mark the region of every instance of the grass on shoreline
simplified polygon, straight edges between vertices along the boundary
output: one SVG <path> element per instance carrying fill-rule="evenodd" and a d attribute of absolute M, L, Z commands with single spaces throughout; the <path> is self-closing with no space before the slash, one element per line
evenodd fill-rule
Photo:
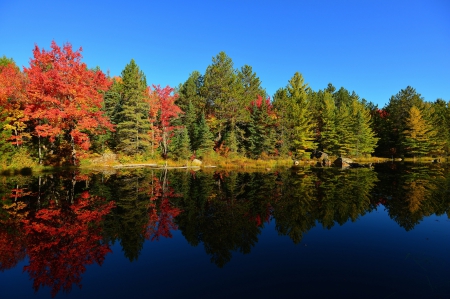
<path fill-rule="evenodd" d="M 200 159 L 204 167 L 212 166 L 225 169 L 272 169 L 282 167 L 292 167 L 294 161 L 290 158 L 270 158 L 254 159 L 238 156 L 223 157 L 214 153 L 209 156 Z M 81 168 L 102 167 L 112 167 L 120 165 L 141 164 L 155 164 L 159 166 L 180 167 L 191 166 L 191 160 L 177 160 L 159 158 L 157 159 L 147 158 L 138 155 L 133 157 L 127 156 L 119 156 L 109 153 L 101 156 L 91 157 L 81 161 Z M 353 162 L 364 163 L 380 163 L 393 161 L 393 158 L 375 157 L 352 157 Z M 431 157 L 424 157 L 420 158 L 403 158 L 405 159 L 394 158 L 394 161 L 412 162 L 421 163 L 429 163 L 436 159 Z M 299 160 L 300 165 L 313 165 L 317 163 L 317 159 L 304 158 Z M 333 161 L 338 157 L 330 156 L 330 161 Z M 444 157 L 439 160 L 443 162 L 447 161 Z"/>
<path fill-rule="evenodd" d="M 112 167 L 121 165 L 142 164 L 155 164 L 159 166 L 178 167 L 193 166 L 191 160 L 180 160 L 176 161 L 171 159 L 153 159 L 140 156 L 131 157 L 127 156 L 119 156 L 109 153 L 98 157 L 92 157 L 87 159 L 83 159 L 80 164 L 80 168 L 107 167 Z M 281 159 L 258 159 L 256 160 L 243 157 L 230 157 L 226 158 L 215 154 L 200 159 L 202 162 L 202 167 L 209 167 L 213 166 L 218 168 L 233 169 L 262 169 L 282 167 L 289 167 L 293 165 L 293 161 L 289 158 Z"/>
<path fill-rule="evenodd" d="M 293 160 L 290 158 L 276 158 L 266 157 L 262 159 L 253 159 L 237 156 L 224 157 L 214 153 L 210 155 L 202 158 L 202 167 L 212 166 L 217 168 L 229 170 L 241 170 L 245 171 L 254 170 L 268 170 L 280 168 L 285 168 L 293 166 Z M 161 167 L 181 167 L 192 166 L 191 160 L 177 161 L 163 158 L 153 159 L 141 155 L 133 156 L 120 156 L 108 151 L 102 155 L 96 154 L 92 155 L 81 160 L 77 168 L 87 169 L 102 168 L 111 168 L 115 166 L 119 166 L 137 164 L 155 164 Z M 25 154 L 22 154 L 14 157 L 10 163 L 0 161 L 0 175 L 28 175 L 61 169 L 61 167 L 43 166 Z M 357 158 L 353 157 L 354 161 L 360 163 L 380 163 L 393 161 L 392 158 L 368 157 L 361 157 Z M 401 160 L 394 157 L 394 161 L 398 161 L 418 163 L 428 163 L 432 162 L 437 158 L 427 157 L 420 158 L 405 158 Z M 299 161 L 299 165 L 307 166 L 316 164 L 318 160 L 305 158 Z M 448 159 L 440 157 L 440 162 L 448 162 Z M 337 157 L 331 156 L 329 160 L 334 161 Z M 63 167 L 65 169 L 74 167 Z"/>

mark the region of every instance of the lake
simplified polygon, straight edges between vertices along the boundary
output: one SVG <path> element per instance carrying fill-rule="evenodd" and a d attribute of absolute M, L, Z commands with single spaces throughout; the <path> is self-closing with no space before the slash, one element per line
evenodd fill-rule
<path fill-rule="evenodd" d="M 371 169 L 302 168 L 273 170 L 262 172 L 241 172 L 218 170 L 184 171 L 142 169 L 92 172 L 72 171 L 25 176 L 0 176 L 0 298 L 279 298 L 284 297 L 323 298 L 450 298 L 450 170 L 447 164 L 396 163 L 377 164 Z"/>

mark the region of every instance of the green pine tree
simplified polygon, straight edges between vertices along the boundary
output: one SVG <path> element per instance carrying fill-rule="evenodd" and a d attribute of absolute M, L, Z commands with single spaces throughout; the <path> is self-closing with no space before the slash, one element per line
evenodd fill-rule
<path fill-rule="evenodd" d="M 194 146 L 195 141 L 196 137 L 196 132 L 198 115 L 194 106 L 190 101 L 185 111 L 184 115 L 181 116 L 182 124 L 187 130 L 192 145 L 192 149 L 195 149 Z"/>
<path fill-rule="evenodd" d="M 325 152 L 329 154 L 336 154 L 339 146 L 337 135 L 336 126 L 336 115 L 337 111 L 334 100 L 331 93 L 326 91 L 323 93 L 322 104 L 322 122 L 323 122 L 321 131 L 320 144 L 321 149 Z"/>
<path fill-rule="evenodd" d="M 377 144 L 378 139 L 373 131 L 371 127 L 371 119 L 370 112 L 360 101 L 354 100 L 352 104 L 353 123 L 352 127 L 353 127 L 352 133 L 353 132 L 355 142 L 350 155 L 358 157 L 362 155 L 364 156 L 373 153 L 375 148 Z"/>
<path fill-rule="evenodd" d="M 305 84 L 303 77 L 300 73 L 296 72 L 289 82 L 287 86 L 288 95 L 291 102 L 290 107 L 292 126 L 292 140 L 293 150 L 298 156 L 302 156 L 307 149 L 312 149 L 316 148 L 314 141 L 314 125 L 312 121 L 312 117 L 310 107 L 310 103 L 308 99 L 308 93 L 309 89 L 308 84 Z"/>
<path fill-rule="evenodd" d="M 151 145 L 149 133 L 151 126 L 148 115 L 150 108 L 145 95 L 147 87 L 145 76 L 133 59 L 122 71 L 122 82 L 120 98 L 120 107 L 116 114 L 117 126 L 116 124 L 117 148 L 120 152 L 130 155 L 147 152 Z"/>
<path fill-rule="evenodd" d="M 174 140 L 171 151 L 175 159 L 180 160 L 188 160 L 191 154 L 191 149 L 190 151 L 191 143 L 190 138 L 186 127 L 182 127 L 184 128 L 179 129 L 176 131 Z"/>
<path fill-rule="evenodd" d="M 275 127 L 276 129 L 275 116 L 272 110 L 272 106 L 269 99 L 265 100 L 261 97 L 257 97 L 259 98 L 249 106 L 250 116 L 250 121 L 247 130 L 247 142 L 248 140 L 247 150 L 252 158 L 259 158 L 262 153 L 273 154 L 275 150 L 276 140 Z"/>
<path fill-rule="evenodd" d="M 280 122 L 283 138 L 284 138 L 283 143 L 285 142 L 288 149 L 296 156 L 302 156 L 307 149 L 312 149 L 316 147 L 314 140 L 314 124 L 312 119 L 308 97 L 309 88 L 307 84 L 304 83 L 304 79 L 300 73 L 296 72 L 292 78 L 290 79 L 286 88 L 278 91 L 274 97 L 274 102 L 273 104 L 280 117 Z"/>
<path fill-rule="evenodd" d="M 192 104 L 195 110 L 195 114 L 198 115 L 205 112 L 206 104 L 205 98 L 201 95 L 201 91 L 203 86 L 203 76 L 197 71 L 193 71 L 190 75 L 188 79 L 178 88 L 178 92 L 179 96 L 176 101 L 176 105 L 180 107 L 183 111 L 187 111 L 190 104 Z"/>
<path fill-rule="evenodd" d="M 196 152 L 197 157 L 201 157 L 205 155 L 212 151 L 214 147 L 214 137 L 211 131 L 210 130 L 208 125 L 204 114 L 202 114 L 200 118 L 200 120 L 196 127 L 195 136 L 195 144 L 193 144 L 193 148 Z"/>
<path fill-rule="evenodd" d="M 387 114 L 385 121 L 384 127 L 388 133 L 385 137 L 383 141 L 385 148 L 385 152 L 388 152 L 392 155 L 400 155 L 406 152 L 405 148 L 403 146 L 402 138 L 403 133 L 406 128 L 406 119 L 408 118 L 411 107 L 414 106 L 423 111 L 424 105 L 424 99 L 415 89 L 410 86 L 408 86 L 390 98 L 389 102 L 384 109 Z"/>
<path fill-rule="evenodd" d="M 337 148 L 334 153 L 340 156 L 345 156 L 350 154 L 356 141 L 352 129 L 352 124 L 351 113 L 350 108 L 346 105 L 341 105 L 336 111 L 335 126 L 336 130 Z"/>

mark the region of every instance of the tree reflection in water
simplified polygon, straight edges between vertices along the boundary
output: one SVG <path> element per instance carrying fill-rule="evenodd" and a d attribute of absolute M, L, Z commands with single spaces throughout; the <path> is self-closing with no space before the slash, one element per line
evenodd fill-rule
<path fill-rule="evenodd" d="M 131 261 L 137 260 L 146 240 L 153 241 L 172 237 L 172 231 L 178 229 L 192 246 L 202 245 L 213 263 L 220 267 L 226 266 L 236 251 L 247 255 L 257 243 L 264 226 L 271 221 L 275 221 L 275 228 L 279 235 L 285 235 L 298 245 L 306 233 L 318 224 L 327 229 L 353 221 L 383 205 L 391 217 L 403 228 L 410 230 L 425 217 L 434 214 L 450 214 L 450 176 L 447 168 L 438 164 L 394 164 L 383 164 L 371 169 L 348 169 L 344 171 L 331 168 L 308 168 L 267 173 L 247 173 L 220 171 L 210 172 L 135 170 L 84 175 L 75 172 L 44 175 L 37 177 L 3 177 L 0 186 L 0 271 L 6 271 L 28 256 L 29 262 L 24 269 L 32 279 L 35 290 L 43 286 L 49 286 L 53 295 L 61 291 L 69 292 L 74 284 L 81 287 L 82 275 L 88 264 L 101 264 L 115 241 L 120 244 L 125 256 Z"/>
<path fill-rule="evenodd" d="M 104 199 L 90 195 L 86 190 L 70 204 L 66 206 L 58 204 L 54 201 L 49 202 L 48 207 L 39 210 L 29 219 L 23 220 L 23 229 L 26 236 L 27 247 L 26 251 L 29 258 L 29 265 L 23 267 L 34 281 L 33 286 L 36 291 L 42 286 L 50 286 L 53 297 L 61 289 L 65 291 L 70 291 L 73 284 L 81 286 L 82 273 L 86 271 L 86 265 L 96 263 L 101 265 L 106 255 L 110 250 L 109 245 L 102 242 L 101 229 L 100 224 L 104 215 L 108 214 L 113 206 L 113 202 L 106 203 Z"/>
<path fill-rule="evenodd" d="M 381 181 L 377 188 L 379 196 L 383 198 L 383 202 L 391 218 L 407 231 L 412 230 L 423 218 L 434 214 L 439 215 L 449 213 L 450 199 L 449 193 L 450 179 L 449 171 L 445 164 L 413 164 L 401 163 L 394 165 L 397 167 L 389 167 L 389 164 L 379 165 L 377 169 L 381 175 Z"/>

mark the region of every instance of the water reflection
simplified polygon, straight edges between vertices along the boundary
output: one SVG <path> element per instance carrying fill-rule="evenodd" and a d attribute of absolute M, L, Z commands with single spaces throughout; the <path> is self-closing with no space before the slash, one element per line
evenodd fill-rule
<path fill-rule="evenodd" d="M 343 171 L 331 168 L 324 169 L 306 169 L 293 174 L 285 174 L 280 180 L 282 184 L 279 200 L 274 205 L 274 217 L 276 221 L 277 229 L 280 234 L 287 235 L 297 244 L 301 241 L 303 234 L 315 226 L 317 222 L 327 229 L 332 228 L 336 223 L 341 225 L 348 221 L 354 221 L 360 216 L 373 209 L 370 195 L 377 181 L 377 174 L 370 169 L 361 168 L 357 169 L 350 169 Z"/>
<path fill-rule="evenodd" d="M 70 172 L 29 177 L 2 177 L 0 187 L 0 271 L 8 271 L 28 256 L 28 263 L 24 268 L 33 282 L 34 290 L 47 285 L 54 296 L 60 291 L 70 291 L 73 285 L 81 286 L 83 273 L 89 264 L 102 264 L 114 243 L 119 243 L 125 257 L 134 262 L 138 259 L 146 240 L 154 241 L 172 237 L 172 231 L 179 229 L 191 246 L 202 246 L 212 262 L 219 267 L 225 266 L 237 251 L 246 255 L 251 252 L 266 224 L 273 220 L 279 235 L 287 236 L 296 244 L 301 243 L 305 234 L 317 225 L 327 229 L 355 220 L 383 205 L 393 220 L 406 230 L 412 230 L 423 218 L 433 214 L 450 216 L 450 177 L 448 168 L 438 164 L 380 164 L 374 169 L 350 169 L 343 171 L 332 168 L 309 168 L 268 173 L 209 172 L 129 170 L 113 173 L 82 174 L 78 172 Z"/>
<path fill-rule="evenodd" d="M 378 165 L 377 169 L 381 180 L 377 187 L 377 193 L 381 201 L 389 212 L 390 217 L 394 220 L 407 231 L 413 229 L 425 217 L 435 214 L 440 215 L 445 214 L 449 215 L 450 193 L 450 178 L 448 168 L 444 167 L 440 164 L 412 164 L 401 163 L 397 164 L 388 164 Z"/>

